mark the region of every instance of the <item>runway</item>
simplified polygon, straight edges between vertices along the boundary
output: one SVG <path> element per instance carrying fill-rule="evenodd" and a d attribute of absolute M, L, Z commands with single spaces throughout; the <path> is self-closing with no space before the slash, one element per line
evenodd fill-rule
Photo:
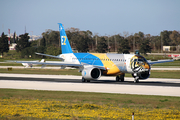
<path fill-rule="evenodd" d="M 44 90 L 63 91 L 75 91 L 90 92 L 111 93 L 131 94 L 148 95 L 153 95 L 172 96 L 176 96 L 180 97 L 180 79 L 166 79 L 150 78 L 146 80 L 140 81 L 140 83 L 133 83 L 133 78 L 127 77 L 125 77 L 125 82 L 117 82 L 115 81 L 115 77 L 101 77 L 100 80 L 96 81 L 92 81 L 89 83 L 81 83 L 81 76 L 76 76 L 56 75 L 42 75 L 22 74 L 2 74 L 1 72 L 0 77 L 0 88 L 4 88 L 23 89 Z"/>

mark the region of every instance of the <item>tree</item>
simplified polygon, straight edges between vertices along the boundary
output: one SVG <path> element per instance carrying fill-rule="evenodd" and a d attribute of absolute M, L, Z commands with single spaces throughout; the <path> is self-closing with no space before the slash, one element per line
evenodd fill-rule
<path fill-rule="evenodd" d="M 88 40 L 90 40 L 86 37 L 84 38 L 83 36 L 79 36 L 77 40 L 76 41 L 76 47 L 79 52 L 88 52 L 89 51 Z"/>
<path fill-rule="evenodd" d="M 49 29 L 47 30 L 45 31 L 47 32 L 43 32 L 42 35 L 46 42 L 46 46 L 49 46 L 54 45 L 59 46 L 60 38 L 59 31 L 53 31 Z"/>
<path fill-rule="evenodd" d="M 19 36 L 19 40 L 16 41 L 17 45 L 16 46 L 16 50 L 17 52 L 21 52 L 21 57 L 23 58 L 24 57 L 28 57 L 30 55 L 34 54 L 34 48 L 31 48 L 30 46 L 31 42 L 30 44 L 29 40 L 30 36 L 29 38 L 28 33 L 24 33 L 26 34 L 23 34 Z M 33 54 L 32 52 L 33 50 Z"/>
<path fill-rule="evenodd" d="M 46 49 L 46 41 L 44 37 L 38 40 L 39 45 L 40 44 L 37 48 L 37 52 L 40 53 L 45 53 Z M 45 56 L 40 56 L 43 57 Z"/>
<path fill-rule="evenodd" d="M 21 52 L 21 57 L 29 58 L 27 57 L 31 56 L 33 58 L 35 58 L 35 53 L 36 49 L 33 47 L 28 47 L 24 48 Z"/>
<path fill-rule="evenodd" d="M 144 40 L 141 44 L 139 52 L 144 54 L 145 56 L 147 52 L 150 52 L 151 54 L 151 49 L 152 49 L 149 44 L 150 44 L 149 41 L 149 39 L 147 37 L 146 40 Z"/>
<path fill-rule="evenodd" d="M 154 48 L 154 51 L 156 51 L 160 52 L 161 48 L 161 37 L 159 36 L 153 36 L 151 37 L 152 43 L 151 44 L 151 48 Z"/>
<path fill-rule="evenodd" d="M 61 54 L 60 48 L 52 45 L 53 46 L 48 46 L 46 50 L 45 54 L 55 55 L 56 56 L 60 54 Z"/>
<path fill-rule="evenodd" d="M 24 33 L 26 34 L 23 34 L 19 36 L 19 40 L 16 41 L 17 45 L 16 46 L 16 51 L 19 52 L 20 50 L 20 52 L 27 47 L 30 47 L 29 37 L 30 38 L 28 35 L 28 33 Z"/>
<path fill-rule="evenodd" d="M 129 36 L 125 38 L 128 40 L 129 46 L 131 49 L 129 50 L 134 51 L 135 51 L 135 37 L 132 35 Z"/>
<path fill-rule="evenodd" d="M 14 32 L 13 39 L 13 43 L 16 43 L 16 32 Z"/>
<path fill-rule="evenodd" d="M 46 41 L 44 37 L 41 39 L 40 40 L 40 46 L 46 47 Z"/>
<path fill-rule="evenodd" d="M 68 29 L 68 31 L 66 31 L 67 36 L 72 48 L 74 47 L 80 52 L 88 52 L 89 50 L 89 45 L 91 44 L 90 42 L 92 39 L 92 32 L 88 30 L 86 31 L 79 31 L 79 29 L 75 28 L 72 28 Z"/>
<path fill-rule="evenodd" d="M 172 45 L 176 46 L 180 44 L 180 32 L 178 32 L 174 30 L 170 35 L 170 39 L 172 40 Z"/>
<path fill-rule="evenodd" d="M 118 51 L 118 53 L 129 54 L 130 52 L 128 51 L 132 48 L 129 47 L 129 43 L 127 39 L 123 39 L 120 44 Z"/>
<path fill-rule="evenodd" d="M 3 57 L 3 53 L 5 52 L 8 52 L 9 50 L 8 39 L 7 35 L 4 35 L 4 32 L 3 32 L 0 38 L 0 52 Z"/>
<path fill-rule="evenodd" d="M 96 51 L 100 53 L 105 53 L 108 49 L 107 50 L 107 46 L 108 48 L 107 43 L 104 37 L 101 37 L 99 41 L 98 42 L 97 48 Z"/>
<path fill-rule="evenodd" d="M 166 30 L 160 33 L 160 34 L 162 38 L 161 37 L 163 44 L 161 44 L 167 46 L 171 45 L 171 41 L 170 37 L 169 37 L 172 32 L 173 31 L 168 31 Z"/>
<path fill-rule="evenodd" d="M 133 40 L 134 38 L 133 43 L 134 48 L 132 49 L 136 50 L 134 49 L 139 49 L 140 37 L 138 33 L 135 33 L 134 36 Z"/>

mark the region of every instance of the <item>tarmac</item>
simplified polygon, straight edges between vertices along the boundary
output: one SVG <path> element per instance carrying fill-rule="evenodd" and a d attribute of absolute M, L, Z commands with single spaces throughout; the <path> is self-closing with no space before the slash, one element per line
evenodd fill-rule
<path fill-rule="evenodd" d="M 109 93 L 128 94 L 149 95 L 171 96 L 175 96 L 180 97 L 180 79 L 168 79 L 154 78 L 150 78 L 146 80 L 140 81 L 140 83 L 133 83 L 133 78 L 127 77 L 125 77 L 125 82 L 116 82 L 114 77 L 101 77 L 100 80 L 94 81 L 89 82 L 91 83 L 82 83 L 81 80 L 81 76 L 57 75 L 42 75 L 22 74 L 4 74 L 0 73 L 0 88 L 20 89 L 39 90 L 63 91 L 71 91 L 88 92 Z"/>

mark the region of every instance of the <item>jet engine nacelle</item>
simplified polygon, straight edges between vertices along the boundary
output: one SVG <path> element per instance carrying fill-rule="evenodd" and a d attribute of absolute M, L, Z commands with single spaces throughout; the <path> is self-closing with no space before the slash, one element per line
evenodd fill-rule
<path fill-rule="evenodd" d="M 150 71 L 144 71 L 146 72 L 136 73 L 132 74 L 132 75 L 134 78 L 138 76 L 140 80 L 141 79 L 145 79 L 149 78 L 150 74 Z"/>
<path fill-rule="evenodd" d="M 90 67 L 86 67 L 88 68 L 84 68 L 82 72 L 82 77 L 85 79 L 89 80 L 93 80 L 94 79 L 95 80 L 100 78 L 101 76 L 101 70 L 98 68 Z"/>

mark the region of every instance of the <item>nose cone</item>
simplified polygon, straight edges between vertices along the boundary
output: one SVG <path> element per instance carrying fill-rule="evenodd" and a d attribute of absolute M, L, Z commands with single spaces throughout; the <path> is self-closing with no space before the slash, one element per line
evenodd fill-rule
<path fill-rule="evenodd" d="M 149 71 L 150 70 L 150 66 L 147 61 L 144 57 L 139 55 L 135 55 L 135 56 L 131 58 L 131 63 L 130 61 L 131 68 L 133 72 L 142 72 Z"/>
<path fill-rule="evenodd" d="M 146 69 L 150 69 L 150 65 L 146 62 L 145 61 L 143 67 Z"/>

